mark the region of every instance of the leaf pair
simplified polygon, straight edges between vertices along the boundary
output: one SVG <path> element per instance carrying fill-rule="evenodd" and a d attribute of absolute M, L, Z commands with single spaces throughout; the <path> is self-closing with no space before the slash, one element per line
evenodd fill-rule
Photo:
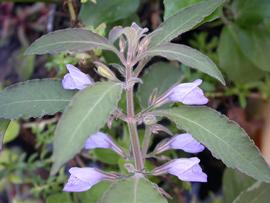
<path fill-rule="evenodd" d="M 147 36 L 150 40 L 150 49 L 143 54 L 140 59 L 148 56 L 152 57 L 157 55 L 165 57 L 171 60 L 177 60 L 191 67 L 199 70 L 217 79 L 223 84 L 226 84 L 220 72 L 215 65 L 209 58 L 198 51 L 183 45 L 170 44 L 169 42 L 176 37 L 198 25 L 205 17 L 210 15 L 216 8 L 222 4 L 223 0 L 208 0 L 182 10 L 173 16 L 169 18 L 154 31 Z M 108 50 L 118 53 L 118 50 L 105 38 L 84 29 L 66 29 L 64 30 L 57 31 L 48 34 L 35 41 L 27 50 L 25 54 L 35 54 L 56 53 L 64 51 L 80 52 L 87 51 L 97 48 Z"/>

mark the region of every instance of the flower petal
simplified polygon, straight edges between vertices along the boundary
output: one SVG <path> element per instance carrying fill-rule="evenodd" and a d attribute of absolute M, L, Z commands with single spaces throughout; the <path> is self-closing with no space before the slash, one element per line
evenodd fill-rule
<path fill-rule="evenodd" d="M 89 189 L 94 185 L 106 178 L 106 176 L 94 168 L 80 168 L 74 167 L 69 170 L 69 171 L 71 175 L 68 181 L 65 185 L 63 190 L 67 192 L 80 192 L 85 191 Z"/>
<path fill-rule="evenodd" d="M 68 89 L 79 89 L 79 90 L 83 89 L 88 86 L 92 84 L 93 83 L 91 78 L 86 74 L 82 72 L 77 68 L 74 66 L 70 64 L 67 64 L 66 66 L 69 72 L 69 73 L 65 75 L 63 80 L 62 81 L 63 88 Z"/>
<path fill-rule="evenodd" d="M 170 140 L 170 147 L 173 149 L 180 149 L 190 153 L 197 153 L 202 151 L 206 148 L 196 140 L 193 138 L 191 134 L 185 133 L 186 134 L 181 134 L 177 135 Z"/>
<path fill-rule="evenodd" d="M 207 175 L 204 173 L 199 165 L 200 160 L 198 158 L 194 157 L 192 158 L 183 158 L 174 160 L 168 164 L 167 169 L 168 167 L 168 173 L 169 173 L 176 176 L 181 180 L 185 181 L 198 182 L 207 182 Z"/>
<path fill-rule="evenodd" d="M 201 78 L 191 83 L 183 83 L 178 85 L 171 89 L 167 95 L 169 100 L 175 102 L 181 102 L 188 105 L 202 105 L 207 103 L 209 101 L 208 100 L 204 95 L 203 91 L 198 87 L 202 82 Z"/>
<path fill-rule="evenodd" d="M 89 149 L 89 150 L 97 148 L 105 148 L 114 150 L 116 153 L 124 157 L 125 157 L 125 154 L 121 148 L 116 145 L 113 141 L 111 137 L 102 132 L 97 132 L 89 137 L 86 141 L 85 146 L 84 144 L 85 149 Z"/>
<path fill-rule="evenodd" d="M 74 176 L 78 178 L 83 181 L 89 182 L 93 182 L 95 183 L 100 181 L 105 178 L 105 175 L 98 170 L 94 168 L 88 167 L 81 168 L 77 167 L 72 167 L 71 169 L 70 167 L 69 173 Z"/>
<path fill-rule="evenodd" d="M 89 190 L 92 186 L 92 185 L 84 181 L 82 181 L 74 176 L 70 176 L 70 178 L 69 178 L 67 183 L 65 185 L 63 191 L 68 192 L 81 192 Z"/>
<path fill-rule="evenodd" d="M 62 80 L 62 85 L 64 89 L 76 89 L 76 85 L 73 79 L 70 74 L 71 73 L 67 73 Z"/>
<path fill-rule="evenodd" d="M 85 149 L 89 149 L 102 148 L 111 148 L 112 146 L 112 141 L 110 137 L 104 133 L 100 132 L 98 132 L 90 136 L 87 140 L 85 144 Z"/>

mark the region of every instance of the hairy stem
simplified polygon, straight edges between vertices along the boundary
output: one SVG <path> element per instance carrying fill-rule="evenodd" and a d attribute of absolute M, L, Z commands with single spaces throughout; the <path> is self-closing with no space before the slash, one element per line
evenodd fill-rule
<path fill-rule="evenodd" d="M 131 139 L 131 143 L 132 151 L 135 163 L 135 166 L 136 170 L 141 171 L 144 169 L 144 163 L 141 150 L 138 133 L 137 128 L 137 122 L 135 117 L 134 106 L 133 89 L 133 85 L 132 85 L 127 89 L 126 93 L 127 109 L 127 121 L 129 132 Z M 128 66 L 126 68 L 126 80 L 129 81 L 129 80 L 132 76 L 132 68 Z"/>

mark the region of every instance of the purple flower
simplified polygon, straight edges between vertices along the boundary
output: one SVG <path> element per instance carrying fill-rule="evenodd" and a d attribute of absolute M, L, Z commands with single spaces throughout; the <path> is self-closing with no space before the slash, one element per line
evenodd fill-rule
<path fill-rule="evenodd" d="M 171 89 L 166 95 L 166 99 L 173 102 L 181 102 L 188 105 L 202 105 L 208 103 L 208 100 L 204 95 L 203 91 L 198 87 L 202 82 L 202 80 L 200 79 L 198 79 L 191 83 L 183 83 L 176 86 Z"/>
<path fill-rule="evenodd" d="M 67 183 L 65 185 L 63 191 L 68 192 L 82 192 L 88 190 L 94 185 L 103 180 L 108 178 L 107 177 L 106 174 L 104 174 L 98 170 L 94 168 L 86 168 L 88 167 L 82 168 L 74 167 L 69 170 L 70 176 Z"/>
<path fill-rule="evenodd" d="M 111 137 L 102 132 L 97 132 L 89 137 L 86 141 L 85 146 L 84 144 L 85 149 L 89 149 L 102 148 L 106 148 L 114 150 L 116 153 L 122 156 L 125 156 L 123 150 L 114 143 Z"/>
<path fill-rule="evenodd" d="M 77 68 L 74 66 L 70 64 L 67 64 L 66 66 L 69 72 L 64 77 L 62 81 L 62 85 L 64 89 L 77 89 L 81 90 L 92 84 L 93 84 L 93 82 L 91 78 L 86 74 L 82 72 Z"/>
<path fill-rule="evenodd" d="M 196 157 L 192 157 L 194 158 L 182 158 L 173 160 L 153 170 L 153 175 L 161 175 L 167 173 L 177 176 L 180 180 L 184 181 L 197 182 L 207 182 L 207 176 L 202 170 L 199 164 L 200 160 Z"/>
<path fill-rule="evenodd" d="M 171 149 L 180 149 L 190 153 L 197 153 L 202 151 L 206 148 L 205 147 L 193 138 L 191 134 L 186 133 L 184 134 L 180 134 L 175 136 L 169 140 L 165 143 L 158 145 L 156 149 L 155 148 L 155 153 L 158 154 Z"/>

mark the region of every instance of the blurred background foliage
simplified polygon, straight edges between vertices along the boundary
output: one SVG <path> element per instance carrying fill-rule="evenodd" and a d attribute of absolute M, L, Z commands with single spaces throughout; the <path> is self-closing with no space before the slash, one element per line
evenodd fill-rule
<path fill-rule="evenodd" d="M 248 133 L 262 151 L 269 164 L 270 161 L 270 93 L 270 0 L 227 0 L 222 7 L 218 9 L 199 26 L 177 38 L 174 42 L 188 44 L 209 56 L 221 69 L 226 79 L 227 87 L 222 86 L 213 79 L 197 71 L 191 70 L 183 65 L 156 57 L 148 63 L 142 79 L 145 79 L 144 92 L 138 87 L 137 96 L 137 106 L 146 104 L 153 89 L 158 86 L 158 91 L 164 91 L 177 81 L 189 81 L 199 78 L 204 79 L 203 88 L 210 100 L 209 105 L 223 113 L 240 124 Z M 162 22 L 182 9 L 204 0 L 59 0 L 10 0 L 6 2 L 2 0 L 0 4 L 0 89 L 17 82 L 35 78 L 55 77 L 60 78 L 66 73 L 65 64 L 70 63 L 76 65 L 96 79 L 100 79 L 94 68 L 93 61 L 98 60 L 108 63 L 116 73 L 119 67 L 113 64 L 118 62 L 114 55 L 105 51 L 97 50 L 81 54 L 65 53 L 56 55 L 38 56 L 24 56 L 23 52 L 27 46 L 40 36 L 54 30 L 70 27 L 83 27 L 106 37 L 110 29 L 115 25 L 129 26 L 133 21 L 153 31 Z M 51 166 L 52 138 L 55 127 L 60 115 L 52 116 L 47 116 L 41 119 L 17 120 L 9 123 L 1 122 L 0 129 L 0 136 L 4 138 L 4 145 L 0 155 L 0 202 L 25 203 L 48 202 L 46 203 L 71 202 L 92 203 L 96 202 L 103 192 L 111 184 L 103 182 L 95 186 L 88 192 L 72 194 L 62 192 L 63 183 L 67 180 L 67 168 L 63 169 L 57 176 L 49 177 L 49 171 Z M 261 194 L 255 202 L 262 203 L 270 201 L 269 184 L 258 184 L 252 179 L 232 169 L 226 169 L 222 163 L 211 156 L 210 152 L 206 150 L 199 154 L 202 166 L 209 177 L 208 183 L 203 184 L 182 182 L 171 176 L 150 179 L 163 187 L 174 199 L 169 202 L 211 202 L 215 203 L 248 202 L 259 193 Z M 68 163 L 69 166 L 97 166 L 107 170 L 113 170 L 127 173 L 124 165 L 125 161 L 109 150 L 99 149 L 90 152 L 84 151 Z M 113 122 L 112 128 L 104 127 L 104 131 L 115 137 L 119 145 L 129 148 L 129 136 L 126 128 L 119 122 Z M 169 157 L 183 157 L 188 155 L 181 152 L 169 151 L 160 158 L 165 160 Z M 153 147 L 166 134 L 156 134 L 152 143 Z M 154 160 L 147 161 L 147 166 L 150 170 L 157 164 Z M 176 127 L 169 123 L 165 123 L 173 133 L 177 133 Z M 120 105 L 125 106 L 123 98 Z M 140 137 L 144 136 L 141 130 Z M 153 66 L 153 62 L 159 62 Z"/>

